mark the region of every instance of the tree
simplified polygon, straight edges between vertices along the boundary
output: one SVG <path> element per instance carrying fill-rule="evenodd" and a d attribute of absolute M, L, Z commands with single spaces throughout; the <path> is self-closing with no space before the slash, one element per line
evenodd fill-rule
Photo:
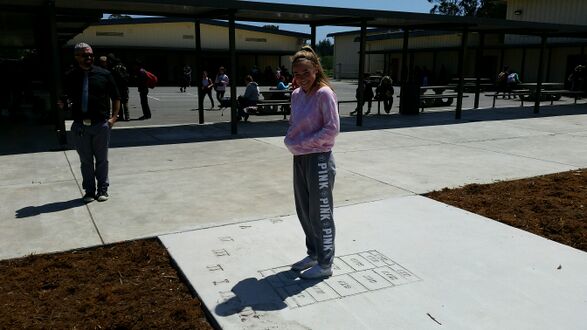
<path fill-rule="evenodd" d="M 433 8 L 432 8 L 429 13 L 456 16 L 471 16 L 482 17 L 501 18 L 505 18 L 507 6 L 506 2 L 502 0 L 428 0 L 429 3 L 434 4 Z"/>
<path fill-rule="evenodd" d="M 269 30 L 278 30 L 280 29 L 278 25 L 263 25 L 262 27 Z"/>
<path fill-rule="evenodd" d="M 321 57 L 332 55 L 333 55 L 334 51 L 334 46 L 330 39 L 329 40 L 328 38 L 321 41 L 319 41 L 317 45 L 315 50 L 317 54 Z"/>

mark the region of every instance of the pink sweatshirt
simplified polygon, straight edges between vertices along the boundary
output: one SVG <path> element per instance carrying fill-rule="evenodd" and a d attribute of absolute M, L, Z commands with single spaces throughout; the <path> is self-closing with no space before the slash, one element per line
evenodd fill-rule
<path fill-rule="evenodd" d="M 300 155 L 330 151 L 334 145 L 335 139 L 340 129 L 340 122 L 338 113 L 336 96 L 331 88 L 325 86 L 316 91 L 313 95 L 309 95 L 304 92 L 302 88 L 298 88 L 292 93 L 291 100 L 291 114 L 289 120 L 290 125 L 284 141 L 285 144 L 292 154 L 296 155 Z"/>

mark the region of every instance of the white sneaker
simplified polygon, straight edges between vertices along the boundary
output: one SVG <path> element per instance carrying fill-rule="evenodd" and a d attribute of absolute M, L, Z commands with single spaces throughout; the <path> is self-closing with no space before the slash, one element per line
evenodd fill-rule
<path fill-rule="evenodd" d="M 331 267 L 323 268 L 319 265 L 317 264 L 305 271 L 300 274 L 300 277 L 304 279 L 322 279 L 330 277 L 333 273 Z"/>
<path fill-rule="evenodd" d="M 102 202 L 107 201 L 109 198 L 109 196 L 107 192 L 102 192 L 98 194 L 97 201 Z"/>
<path fill-rule="evenodd" d="M 308 256 L 297 262 L 292 265 L 291 270 L 296 271 L 302 271 L 311 267 L 315 265 L 317 265 L 317 261 L 311 257 L 309 256 Z"/>

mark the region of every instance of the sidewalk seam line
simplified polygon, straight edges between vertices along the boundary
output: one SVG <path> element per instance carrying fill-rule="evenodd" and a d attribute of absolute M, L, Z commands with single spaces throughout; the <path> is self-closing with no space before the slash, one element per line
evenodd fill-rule
<path fill-rule="evenodd" d="M 87 210 L 94 228 L 103 246 L 105 242 L 98 228 L 92 213 L 88 205 L 89 204 L 84 205 Z M 80 193 L 80 194 L 84 195 L 82 193 L 82 189 L 73 171 L 71 163 L 67 155 L 66 151 L 63 151 L 65 157 L 67 162 L 68 162 L 69 168 Z"/>

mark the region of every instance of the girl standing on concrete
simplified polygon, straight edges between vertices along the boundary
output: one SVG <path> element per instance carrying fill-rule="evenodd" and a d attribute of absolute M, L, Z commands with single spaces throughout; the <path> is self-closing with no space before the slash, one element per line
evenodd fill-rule
<path fill-rule="evenodd" d="M 315 52 L 309 46 L 305 46 L 293 56 L 292 63 L 294 78 L 299 88 L 292 92 L 290 124 L 284 142 L 293 155 L 294 196 L 297 214 L 306 237 L 307 256 L 292 265 L 292 270 L 302 272 L 299 277 L 307 279 L 318 279 L 332 276 L 332 264 L 334 256 L 334 247 L 335 229 L 333 217 L 333 201 L 332 194 L 335 177 L 335 165 L 331 150 L 340 127 L 336 96 L 332 89 Z"/>

